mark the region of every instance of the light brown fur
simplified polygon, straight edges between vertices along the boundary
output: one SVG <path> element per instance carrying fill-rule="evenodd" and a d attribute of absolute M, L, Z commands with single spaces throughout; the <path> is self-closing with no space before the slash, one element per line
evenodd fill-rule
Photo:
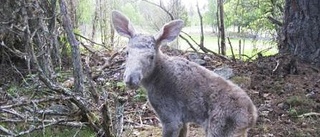
<path fill-rule="evenodd" d="M 191 122 L 201 125 L 205 129 L 207 137 L 245 137 L 249 129 L 255 124 L 257 117 L 257 110 L 247 93 L 231 82 L 221 77 L 209 70 L 197 64 L 180 57 L 170 57 L 162 53 L 160 49 L 161 44 L 165 42 L 169 42 L 175 39 L 178 35 L 183 25 L 181 20 L 172 21 L 165 25 L 156 37 L 148 35 L 138 34 L 134 31 L 133 27 L 128 19 L 118 11 L 113 11 L 113 23 L 118 33 L 130 39 L 127 47 L 128 55 L 126 62 L 126 67 L 124 81 L 129 88 L 136 88 L 142 85 L 148 92 L 148 97 L 151 104 L 161 121 L 163 128 L 163 137 L 183 137 L 187 136 L 187 124 Z"/>

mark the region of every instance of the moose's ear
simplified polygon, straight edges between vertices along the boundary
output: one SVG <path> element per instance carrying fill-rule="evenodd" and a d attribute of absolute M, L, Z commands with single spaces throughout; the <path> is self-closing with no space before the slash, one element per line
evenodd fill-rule
<path fill-rule="evenodd" d="M 120 12 L 115 10 L 113 11 L 112 12 L 112 23 L 115 29 L 118 33 L 119 35 L 124 36 L 130 38 L 132 38 L 135 34 L 136 33 L 135 30 L 130 21 L 127 17 Z"/>
<path fill-rule="evenodd" d="M 157 42 L 157 43 L 170 42 L 174 40 L 179 34 L 184 25 L 184 22 L 181 20 L 174 20 L 164 25 L 160 31 L 155 38 Z"/>

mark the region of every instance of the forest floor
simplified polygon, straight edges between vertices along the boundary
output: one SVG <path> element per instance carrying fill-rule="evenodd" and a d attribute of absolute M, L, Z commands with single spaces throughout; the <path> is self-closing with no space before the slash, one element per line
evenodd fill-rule
<path fill-rule="evenodd" d="M 211 55 L 199 54 L 200 58 L 206 58 L 205 68 L 206 67 L 211 70 L 223 66 L 227 66 L 233 69 L 235 76 L 230 79 L 232 81 L 247 91 L 247 92 L 257 107 L 259 112 L 259 117 L 256 126 L 249 131 L 249 137 L 318 137 L 320 134 L 320 68 L 310 65 L 298 60 L 290 59 L 286 56 L 277 55 L 266 57 L 260 57 L 255 60 L 246 62 L 240 61 L 227 61 Z M 141 127 L 134 129 L 129 136 L 144 137 L 156 137 L 161 136 L 161 127 L 158 120 L 150 107 L 144 108 L 145 104 L 140 102 L 141 106 L 134 105 L 129 103 L 127 107 L 135 106 L 144 111 L 139 120 Z M 190 137 L 199 137 L 204 136 L 204 131 L 195 125 L 191 125 L 189 133 Z M 172 55 L 186 57 L 188 53 L 175 50 L 165 50 L 166 53 Z"/>
<path fill-rule="evenodd" d="M 292 59 L 285 55 L 277 55 L 265 57 L 259 57 L 255 60 L 247 61 L 234 61 L 223 59 L 213 55 L 197 53 L 199 58 L 205 61 L 204 66 L 211 70 L 221 67 L 226 66 L 233 69 L 234 76 L 230 80 L 237 84 L 244 89 L 245 89 L 257 107 L 259 112 L 259 117 L 256 126 L 249 131 L 249 137 L 318 137 L 320 134 L 320 68 L 310 65 L 298 60 Z M 161 137 L 161 125 L 157 117 L 148 103 L 145 91 L 141 90 L 129 90 L 122 87 L 125 85 L 121 85 L 121 75 L 123 71 L 124 56 L 120 53 L 114 57 L 112 65 L 105 69 L 103 73 L 97 79 L 110 81 L 110 79 L 116 79 L 118 88 L 110 88 L 106 91 L 112 92 L 125 98 L 123 118 L 124 130 L 122 137 Z M 166 54 L 188 58 L 191 52 L 184 52 L 167 48 L 162 48 Z M 203 130 L 196 125 L 190 125 L 189 137 L 200 137 L 204 136 Z M 0 75 L 0 84 L 11 82 L 9 73 L 14 71 L 4 70 Z M 110 97 L 110 111 L 115 111 L 114 106 L 114 98 Z M 106 88 L 106 82 L 102 82 Z M 0 87 L 0 91 L 5 89 Z M 109 57 L 113 55 L 108 53 Z M 5 90 L 10 91 L 10 88 Z"/>

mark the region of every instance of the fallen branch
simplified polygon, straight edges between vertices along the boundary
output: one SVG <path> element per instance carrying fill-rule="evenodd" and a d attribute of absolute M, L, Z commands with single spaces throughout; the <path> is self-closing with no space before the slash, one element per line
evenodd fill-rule
<path fill-rule="evenodd" d="M 52 123 L 56 122 L 57 120 L 45 119 L 47 120 L 33 119 L 21 119 L 23 120 L 17 119 L 3 119 L 5 120 L 1 120 L 1 122 L 12 123 L 23 123 L 27 122 L 36 123 Z M 60 125 L 75 127 L 81 127 L 85 125 L 85 123 L 81 122 L 75 122 L 75 120 L 62 119 L 58 120 L 59 121 L 63 121 L 57 124 Z"/>
<path fill-rule="evenodd" d="M 38 130 L 46 128 L 51 126 L 56 125 L 60 123 L 65 122 L 65 120 L 58 120 L 54 121 L 52 123 L 46 124 L 39 126 L 36 127 L 32 126 L 27 130 L 25 131 L 23 131 L 13 136 L 20 136 L 28 134 L 36 130 Z"/>
<path fill-rule="evenodd" d="M 311 116 L 320 116 L 320 113 L 312 112 L 308 113 L 302 114 L 297 117 L 301 118 Z"/>
<path fill-rule="evenodd" d="M 8 135 L 13 136 L 16 135 L 11 131 L 5 128 L 1 125 L 0 126 L 0 132 L 1 130 L 0 134 L 2 132 L 6 134 L 4 135 Z"/>
<path fill-rule="evenodd" d="M 49 97 L 42 99 L 28 101 L 15 104 L 10 105 L 0 106 L 0 112 L 3 109 L 15 108 L 16 107 L 26 106 L 34 103 L 36 104 L 50 102 L 56 102 L 62 100 L 68 100 L 72 97 L 56 96 L 53 96 Z"/>
<path fill-rule="evenodd" d="M 270 48 L 264 49 L 255 54 L 250 57 L 248 55 L 242 54 L 240 55 L 246 57 L 249 59 L 247 60 L 253 60 L 251 59 L 258 55 L 260 55 L 264 52 L 266 52 L 271 49 L 272 49 L 272 47 L 268 47 Z"/>

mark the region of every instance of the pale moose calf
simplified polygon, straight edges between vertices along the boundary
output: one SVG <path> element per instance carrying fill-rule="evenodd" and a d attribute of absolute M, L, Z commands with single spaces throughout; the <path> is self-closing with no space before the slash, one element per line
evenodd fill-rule
<path fill-rule="evenodd" d="M 126 65 L 124 75 L 124 81 L 127 87 L 134 89 L 142 85 L 147 91 L 149 101 L 161 121 L 163 127 L 162 132 L 162 137 L 187 137 L 188 123 L 192 122 L 200 125 L 205 129 L 207 137 L 234 137 L 247 136 L 247 131 L 255 124 L 257 117 L 257 112 L 256 108 L 246 92 L 231 82 L 221 77 L 209 70 L 197 64 L 180 57 L 170 57 L 166 55 L 160 50 L 161 44 L 173 41 L 179 34 L 184 24 L 182 20 L 175 20 L 165 24 L 158 34 L 154 36 L 137 33 L 128 18 L 118 11 L 112 11 L 112 20 L 114 28 L 119 34 L 128 38 Z"/>

